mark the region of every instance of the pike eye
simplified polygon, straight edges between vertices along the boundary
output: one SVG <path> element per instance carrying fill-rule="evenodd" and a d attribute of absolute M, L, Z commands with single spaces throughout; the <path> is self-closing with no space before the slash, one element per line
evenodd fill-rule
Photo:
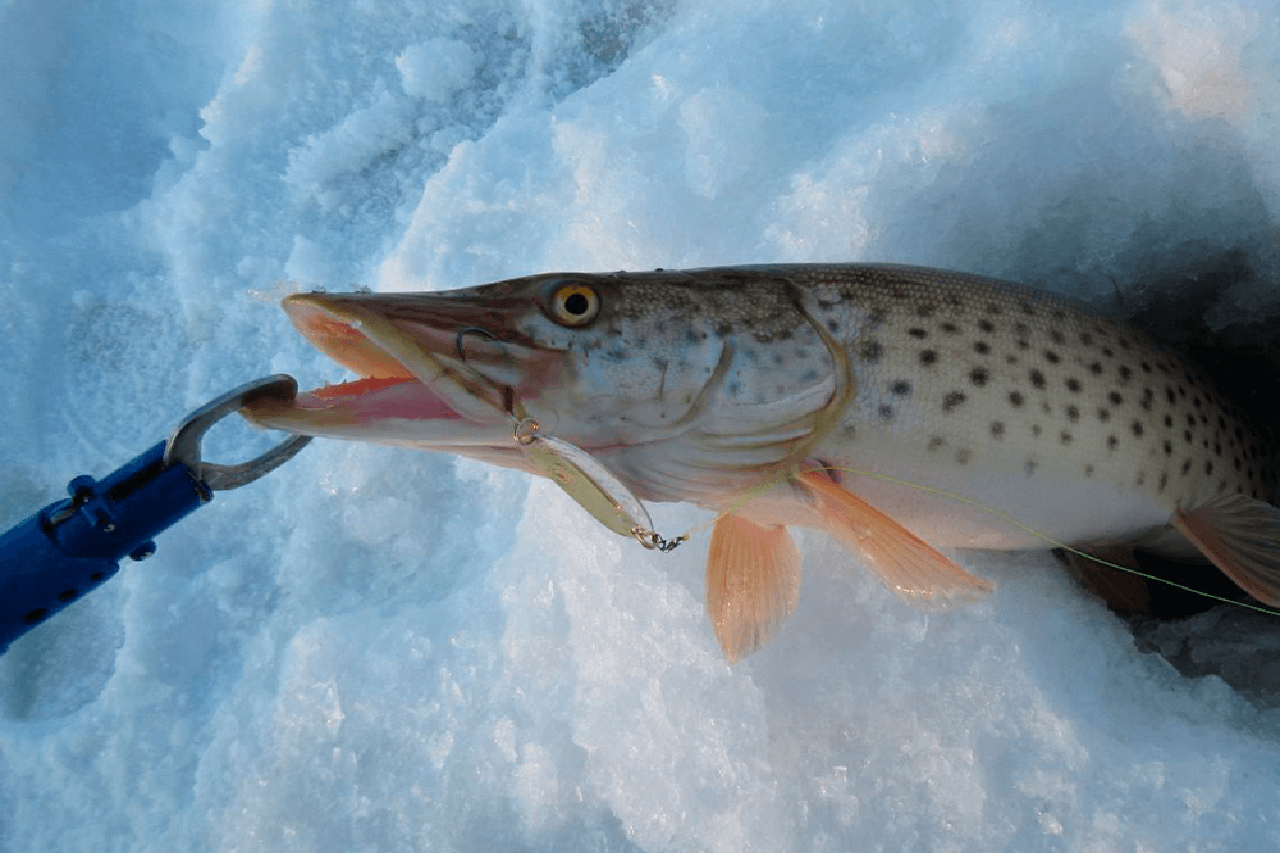
<path fill-rule="evenodd" d="M 549 313 L 553 320 L 567 327 L 579 327 L 590 323 L 598 314 L 600 307 L 600 298 L 595 290 L 585 285 L 576 283 L 562 285 L 554 289 L 550 296 Z"/>

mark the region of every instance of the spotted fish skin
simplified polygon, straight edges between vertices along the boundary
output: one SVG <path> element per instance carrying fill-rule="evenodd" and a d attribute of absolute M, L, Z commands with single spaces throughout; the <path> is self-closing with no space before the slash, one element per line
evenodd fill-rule
<path fill-rule="evenodd" d="M 293 402 L 259 401 L 244 413 L 261 425 L 296 432 L 445 451 L 553 477 L 518 447 L 513 424 L 536 424 L 583 463 L 561 460 L 577 483 L 597 465 L 618 485 L 592 491 L 596 503 L 622 488 L 645 500 L 689 501 L 717 511 L 708 556 L 706 606 L 726 658 L 736 661 L 764 643 L 795 607 L 802 572 L 788 526 L 822 528 L 859 554 L 888 587 L 914 603 L 972 598 L 993 588 L 939 551 L 939 547 L 1011 549 L 1061 545 L 1114 550 L 1133 546 L 1206 559 L 1261 602 L 1280 607 L 1280 517 L 1275 445 L 1190 365 L 1135 331 L 1052 294 L 973 275 L 907 266 L 812 264 L 602 274 L 550 273 L 435 294 L 295 294 L 284 306 L 302 333 L 362 378 L 300 395 Z"/>
<path fill-rule="evenodd" d="M 1177 537 L 1157 539 L 1178 507 L 1196 506 L 1220 494 L 1242 494 L 1271 503 L 1276 495 L 1275 448 L 1257 432 L 1251 420 L 1218 392 L 1199 371 L 1137 331 L 1052 294 L 996 280 L 947 271 L 885 265 L 798 269 L 791 277 L 814 293 L 819 320 L 841 337 L 858 378 L 857 398 L 820 451 L 829 462 L 962 496 L 968 503 L 852 474 L 855 489 L 937 544 L 992 548 L 1043 547 L 1043 535 L 1064 543 L 1132 541 L 1182 553 Z"/>

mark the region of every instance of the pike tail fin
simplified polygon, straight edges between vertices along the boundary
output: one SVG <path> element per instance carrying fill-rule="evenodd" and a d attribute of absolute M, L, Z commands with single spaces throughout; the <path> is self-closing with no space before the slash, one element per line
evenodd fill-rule
<path fill-rule="evenodd" d="M 794 611 L 801 581 L 801 559 L 784 525 L 761 526 L 731 513 L 716 519 L 711 537 L 707 568 L 707 609 L 722 650 L 730 663 L 735 663 L 753 652 L 769 640 L 778 626 Z"/>
<path fill-rule="evenodd" d="M 995 589 L 993 584 L 968 572 L 890 517 L 832 481 L 823 471 L 810 471 L 798 475 L 797 479 L 816 498 L 819 511 L 830 533 L 861 554 L 888 587 L 913 605 L 944 605 L 974 599 Z"/>
<path fill-rule="evenodd" d="M 1198 550 L 1243 590 L 1259 601 L 1271 607 L 1280 607 L 1280 509 L 1246 496 L 1233 494 L 1219 497 L 1191 511 L 1177 510 L 1173 523 L 1195 546 Z"/>

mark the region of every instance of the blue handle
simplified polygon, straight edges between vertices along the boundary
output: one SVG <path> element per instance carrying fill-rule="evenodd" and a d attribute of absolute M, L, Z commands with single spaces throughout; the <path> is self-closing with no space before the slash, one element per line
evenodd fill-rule
<path fill-rule="evenodd" d="M 15 639 L 117 573 L 119 560 L 126 556 L 139 561 L 155 552 L 153 537 L 213 498 L 212 493 L 186 464 L 176 462 L 165 465 L 166 442 L 161 442 L 102 480 L 80 475 L 68 484 L 69 499 L 50 504 L 0 537 L 0 654 Z"/>
<path fill-rule="evenodd" d="M 266 398 L 293 400 L 298 386 L 291 376 L 277 375 L 247 383 L 213 400 L 187 417 L 167 442 L 161 442 L 98 482 L 87 476 L 75 477 L 68 486 L 70 498 L 47 506 L 0 537 L 0 655 L 18 637 L 117 573 L 119 560 L 127 556 L 138 562 L 155 552 L 153 537 L 212 499 L 214 491 L 232 489 L 250 483 L 292 458 L 311 440 L 309 436 L 295 435 L 254 459 L 235 465 L 211 464 L 200 459 L 200 441 L 209 428 L 244 405 Z"/>

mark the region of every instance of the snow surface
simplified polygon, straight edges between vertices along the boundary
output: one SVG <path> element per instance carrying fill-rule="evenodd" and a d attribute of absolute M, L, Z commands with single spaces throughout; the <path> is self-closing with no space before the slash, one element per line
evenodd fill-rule
<path fill-rule="evenodd" d="M 281 370 L 312 384 L 342 375 L 293 333 L 275 302 L 291 285 L 433 290 L 553 269 L 610 270 L 772 261 L 873 260 L 938 265 L 1026 281 L 1091 299 L 1171 300 L 1217 269 L 1237 272 L 1202 311 L 1212 329 L 1280 313 L 1276 238 L 1280 204 L 1280 15 L 1274 2 L 958 0 L 353 0 L 104 0 L 90 4 L 0 0 L 0 400 L 0 522 L 14 522 L 56 497 L 74 473 L 104 474 L 162 437 L 183 414 L 240 382 Z M 1185 678 L 1073 585 L 1046 555 L 968 555 L 965 563 L 1001 586 L 987 602 L 940 616 L 907 609 L 818 534 L 801 538 L 807 578 L 796 615 L 771 646 L 734 669 L 723 663 L 701 607 L 705 530 L 672 555 L 651 554 L 601 529 L 546 482 L 430 454 L 320 441 L 267 480 L 225 495 L 161 538 L 159 552 L 15 644 L 0 661 L 0 844 L 10 851 L 513 850 L 1237 851 L 1280 848 L 1280 717 L 1213 677 Z M 234 424 L 212 446 L 229 458 L 244 458 L 267 439 Z M 687 506 L 652 508 L 668 535 L 707 519 Z"/>

